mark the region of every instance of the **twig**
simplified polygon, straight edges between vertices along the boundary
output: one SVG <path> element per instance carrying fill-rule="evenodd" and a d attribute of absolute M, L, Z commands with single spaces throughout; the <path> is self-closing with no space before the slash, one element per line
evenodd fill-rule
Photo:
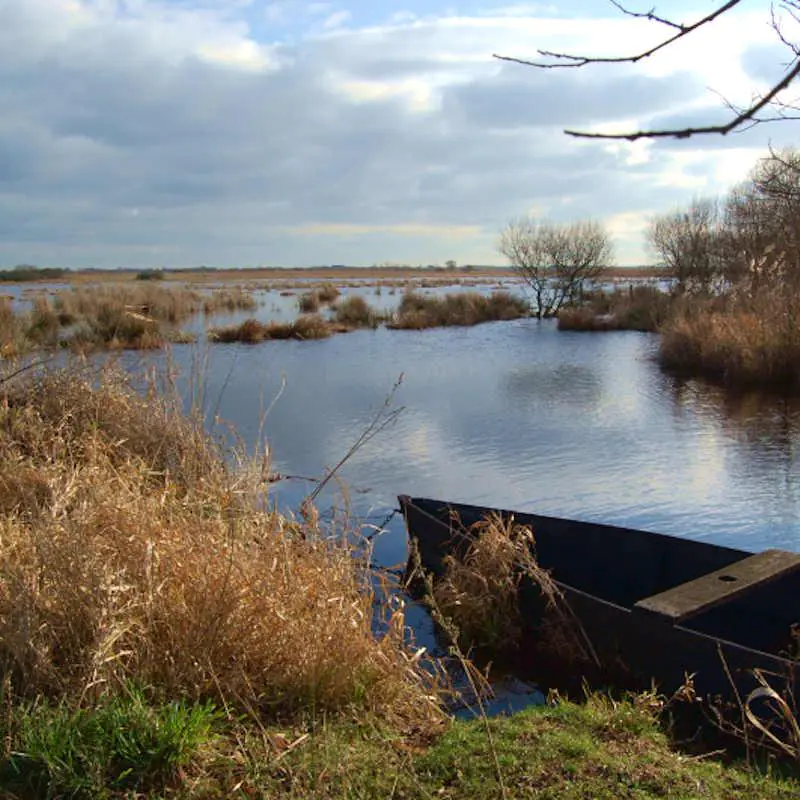
<path fill-rule="evenodd" d="M 319 495 L 327 484 L 356 452 L 378 434 L 395 422 L 405 408 L 403 407 L 390 410 L 394 397 L 402 383 L 404 376 L 402 372 L 371 422 L 336 465 L 328 473 L 311 493 L 304 498 L 300 505 L 301 510 L 308 509 Z"/>
<path fill-rule="evenodd" d="M 596 63 L 636 63 L 652 55 L 709 23 L 739 4 L 743 0 L 730 0 L 700 20 L 690 25 L 684 25 L 656 16 L 653 11 L 647 12 L 635 12 L 628 10 L 614 0 L 610 0 L 615 7 L 628 16 L 647 19 L 675 28 L 679 32 L 655 46 L 632 56 L 606 57 L 592 57 L 542 50 L 536 50 L 540 56 L 561 60 L 555 63 L 539 62 L 494 54 L 494 58 L 544 69 L 563 68 L 577 68 Z"/>
<path fill-rule="evenodd" d="M 774 104 L 782 106 L 777 96 L 791 84 L 800 72 L 800 49 L 785 38 L 772 8 L 771 13 L 772 26 L 782 43 L 795 53 L 787 73 L 764 94 L 743 109 L 735 109 L 731 103 L 725 103 L 736 115 L 725 124 L 694 126 L 678 129 L 654 129 L 623 133 L 597 133 L 565 128 L 564 133 L 575 138 L 636 141 L 640 139 L 668 138 L 685 139 L 696 135 L 713 134 L 725 135 L 747 123 L 748 127 L 768 121 L 774 121 L 793 118 L 783 115 L 768 119 L 761 119 L 757 116 L 767 105 Z M 617 0 L 609 1 L 625 15 L 658 23 L 678 31 L 653 47 L 631 56 L 597 57 L 542 50 L 537 51 L 539 55 L 555 61 L 538 61 L 494 54 L 497 59 L 543 69 L 566 68 L 579 68 L 592 64 L 638 63 L 716 20 L 721 16 L 740 4 L 741 0 L 729 0 L 693 24 L 678 23 L 656 14 L 655 9 L 645 12 L 637 12 L 627 9 Z M 798 22 L 798 16 L 790 4 L 783 4 L 783 8 Z"/>

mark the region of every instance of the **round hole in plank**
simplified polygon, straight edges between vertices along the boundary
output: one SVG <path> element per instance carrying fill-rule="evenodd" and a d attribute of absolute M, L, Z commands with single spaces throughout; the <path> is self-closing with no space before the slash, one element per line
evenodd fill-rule
<path fill-rule="evenodd" d="M 721 581 L 726 582 L 733 582 L 737 580 L 738 579 L 734 576 L 728 575 L 722 575 L 717 578 Z"/>

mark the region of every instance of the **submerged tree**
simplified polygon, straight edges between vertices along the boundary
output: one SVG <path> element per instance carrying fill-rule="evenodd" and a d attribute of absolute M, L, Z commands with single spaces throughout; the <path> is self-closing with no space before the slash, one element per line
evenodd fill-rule
<path fill-rule="evenodd" d="M 781 43 L 789 50 L 791 56 L 782 76 L 766 92 L 757 94 L 747 106 L 741 108 L 726 102 L 732 117 L 724 124 L 691 126 L 679 129 L 674 128 L 646 130 L 608 134 L 565 129 L 568 135 L 587 138 L 635 140 L 645 138 L 671 137 L 686 138 L 699 134 L 725 134 L 745 126 L 778 119 L 800 119 L 800 108 L 795 101 L 786 101 L 784 93 L 800 73 L 800 45 L 793 42 L 786 31 L 787 23 L 800 24 L 800 0 L 784 0 L 770 4 L 771 25 Z M 507 56 L 495 55 L 498 59 L 543 69 L 568 68 L 581 68 L 589 65 L 630 63 L 635 64 L 648 58 L 701 28 L 712 24 L 741 4 L 743 0 L 728 0 L 701 18 L 692 23 L 682 23 L 656 13 L 656 8 L 643 12 L 631 11 L 616 0 L 609 0 L 622 14 L 656 23 L 669 29 L 669 35 L 654 46 L 629 55 L 601 57 L 542 50 L 536 51 L 543 60 L 531 60 Z M 770 108 L 775 116 L 765 117 L 761 113 Z"/>
<path fill-rule="evenodd" d="M 501 233 L 498 249 L 509 261 L 512 267 L 532 289 L 536 303 L 536 314 L 540 318 L 557 314 L 559 309 L 580 299 L 586 282 L 600 277 L 613 258 L 613 248 L 609 235 L 603 226 L 596 222 L 587 221 L 563 224 L 541 221 L 531 217 L 522 217 L 510 222 Z"/>

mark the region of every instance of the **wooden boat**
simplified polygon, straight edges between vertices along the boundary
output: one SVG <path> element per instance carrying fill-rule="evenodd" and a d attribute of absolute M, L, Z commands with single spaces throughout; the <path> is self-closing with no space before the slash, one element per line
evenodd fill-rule
<path fill-rule="evenodd" d="M 442 575 L 444 556 L 465 551 L 470 541 L 469 527 L 494 512 L 530 528 L 534 533 L 537 562 L 550 572 L 596 652 L 602 675 L 617 684 L 621 676 L 629 688 L 648 688 L 654 680 L 662 693 L 669 694 L 683 686 L 687 675 L 694 675 L 694 687 L 699 697 L 745 698 L 760 685 L 753 670 L 765 671 L 772 686 L 780 691 L 792 686 L 797 673 L 795 623 L 800 622 L 800 554 L 772 549 L 756 554 L 704 542 L 624 528 L 433 500 L 401 496 L 399 500 L 410 537 L 417 542 L 421 565 L 435 577 Z M 522 616 L 537 614 L 538 592 L 525 591 L 524 581 L 519 595 Z"/>

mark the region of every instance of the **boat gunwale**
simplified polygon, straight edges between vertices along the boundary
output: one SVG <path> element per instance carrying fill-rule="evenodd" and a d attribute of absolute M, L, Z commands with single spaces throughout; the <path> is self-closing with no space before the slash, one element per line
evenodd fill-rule
<path fill-rule="evenodd" d="M 455 536 L 467 542 L 471 539 L 467 531 L 452 529 L 445 521 L 426 510 L 414 501 L 420 501 L 429 504 L 441 504 L 442 509 L 462 506 L 491 513 L 495 512 L 505 516 L 513 517 L 518 514 L 559 523 L 566 522 L 626 532 L 633 532 L 665 540 L 693 544 L 706 545 L 733 553 L 741 553 L 743 559 L 754 554 L 748 551 L 704 542 L 700 542 L 675 535 L 624 528 L 617 526 L 542 515 L 526 512 L 517 512 L 505 509 L 476 506 L 465 503 L 435 500 L 431 498 L 418 498 L 407 495 L 399 495 L 398 499 L 406 521 L 406 526 L 409 536 L 413 536 L 405 512 L 405 506 L 412 506 L 418 512 L 440 526 L 449 528 Z M 689 626 L 691 619 L 684 623 L 657 623 L 698 638 L 706 642 L 737 650 L 744 654 L 752 654 L 795 669 L 799 662 L 785 657 L 775 652 L 760 649 L 720 636 L 710 634 Z M 577 595 L 590 601 L 628 615 L 633 620 L 639 613 L 634 606 L 623 605 L 604 598 L 560 580 L 551 574 L 552 580 L 563 593 Z"/>

